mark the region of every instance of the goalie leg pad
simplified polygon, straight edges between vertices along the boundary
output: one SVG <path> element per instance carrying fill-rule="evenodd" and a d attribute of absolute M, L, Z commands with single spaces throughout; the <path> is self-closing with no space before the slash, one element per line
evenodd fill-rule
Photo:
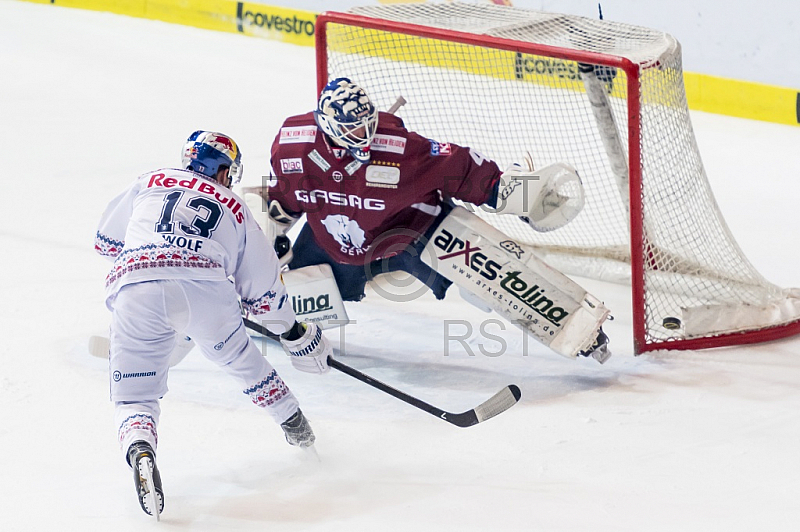
<path fill-rule="evenodd" d="M 298 321 L 303 321 L 315 323 L 322 329 L 340 327 L 350 322 L 330 265 L 326 264 L 319 264 L 282 272 L 283 279 Z"/>
<path fill-rule="evenodd" d="M 454 283 L 478 296 L 494 310 L 529 333 L 561 355 L 573 358 L 581 351 L 589 348 L 597 337 L 600 327 L 610 311 L 598 300 L 569 278 L 540 260 L 528 249 L 462 207 L 456 207 L 435 230 L 425 248 L 423 261 Z"/>

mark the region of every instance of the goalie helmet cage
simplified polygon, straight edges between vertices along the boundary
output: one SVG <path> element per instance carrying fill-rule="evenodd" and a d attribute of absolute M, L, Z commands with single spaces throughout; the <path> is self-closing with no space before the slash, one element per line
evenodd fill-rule
<path fill-rule="evenodd" d="M 582 176 L 587 197 L 585 209 L 566 227 L 547 233 L 538 233 L 516 217 L 474 209 L 477 214 L 514 239 L 533 248 L 544 260 L 566 273 L 632 285 L 634 349 L 636 353 L 661 349 L 696 349 L 768 341 L 800 333 L 800 290 L 779 288 L 765 280 L 747 260 L 733 238 L 714 200 L 693 134 L 684 89 L 679 42 L 666 33 L 620 23 L 488 4 L 445 3 L 356 7 L 345 13 L 323 13 L 317 18 L 317 89 L 336 77 L 348 77 L 363 87 L 379 109 L 388 109 L 400 94 L 410 102 L 398 112 L 410 128 L 430 138 L 471 147 L 505 167 L 531 151 L 539 166 L 559 161 L 571 163 Z"/>

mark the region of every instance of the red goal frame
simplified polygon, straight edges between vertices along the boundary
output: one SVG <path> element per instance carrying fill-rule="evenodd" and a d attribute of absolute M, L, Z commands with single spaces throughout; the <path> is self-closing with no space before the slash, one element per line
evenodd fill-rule
<path fill-rule="evenodd" d="M 317 91 L 321 91 L 328 81 L 327 40 L 328 24 L 339 24 L 410 35 L 528 54 L 544 56 L 565 60 L 608 66 L 623 70 L 627 77 L 628 145 L 629 183 L 631 274 L 633 341 L 635 354 L 666 349 L 691 350 L 765 342 L 800 334 L 800 320 L 756 330 L 721 334 L 702 338 L 676 339 L 647 342 L 646 337 L 646 323 L 644 267 L 647 245 L 643 229 L 641 146 L 640 81 L 640 65 L 626 58 L 593 52 L 582 51 L 514 40 L 430 27 L 414 24 L 384 20 L 352 14 L 335 12 L 326 12 L 319 15 L 315 24 Z"/>

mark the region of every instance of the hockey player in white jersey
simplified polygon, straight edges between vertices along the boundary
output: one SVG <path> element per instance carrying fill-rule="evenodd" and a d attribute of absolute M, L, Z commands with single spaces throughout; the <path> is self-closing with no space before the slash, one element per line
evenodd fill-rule
<path fill-rule="evenodd" d="M 133 470 L 136 488 L 143 511 L 158 518 L 165 502 L 155 458 L 160 407 L 159 400 L 168 391 L 167 380 L 170 353 L 176 342 L 176 330 L 189 334 L 204 355 L 236 379 L 245 394 L 282 426 L 288 443 L 305 448 L 314 444 L 314 435 L 292 392 L 250 339 L 243 324 L 239 302 L 255 319 L 262 319 L 271 331 L 280 335 L 293 364 L 299 370 L 316 373 L 328 372 L 327 358 L 333 352 L 316 324 L 298 324 L 281 278 L 275 252 L 242 200 L 229 189 L 241 178 L 241 154 L 235 142 L 227 135 L 199 130 L 189 137 L 183 149 L 182 169 L 165 168 L 144 174 L 109 204 L 101 218 L 95 241 L 95 251 L 114 260 L 106 281 L 106 303 L 112 314 L 109 363 L 111 399 L 115 404 L 115 419 L 120 447 Z"/>

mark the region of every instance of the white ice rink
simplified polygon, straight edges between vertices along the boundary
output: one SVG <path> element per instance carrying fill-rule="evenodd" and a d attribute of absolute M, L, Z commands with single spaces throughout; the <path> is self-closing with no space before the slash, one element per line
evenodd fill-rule
<path fill-rule="evenodd" d="M 348 327 L 345 362 L 452 412 L 471 408 L 508 383 L 522 389 L 522 402 L 503 415 L 470 429 L 458 429 L 335 371 L 320 377 L 294 371 L 281 352 L 270 346 L 267 355 L 297 395 L 316 432 L 319 463 L 286 444 L 280 429 L 239 390 L 233 381 L 195 352 L 170 373 L 170 391 L 163 401 L 158 458 L 166 495 L 165 511 L 158 526 L 139 509 L 130 473 L 117 448 L 105 361 L 87 355 L 87 337 L 106 332 L 109 316 L 101 300 L 108 263 L 92 251 L 96 224 L 108 200 L 142 172 L 177 164 L 183 139 L 196 128 L 220 130 L 235 138 L 244 151 L 245 181 L 255 185 L 268 169 L 270 144 L 284 117 L 312 109 L 316 99 L 313 49 L 100 13 L 0 0 L 0 153 L 3 199 L 0 208 L 0 325 L 0 531 L 139 531 L 147 529 L 206 531 L 503 531 L 787 531 L 800 529 L 800 338 L 760 345 L 701 352 L 667 352 L 633 357 L 629 296 L 624 287 L 584 282 L 613 309 L 617 319 L 607 326 L 615 354 L 604 367 L 591 360 L 569 361 L 532 344 L 524 356 L 518 332 L 506 330 L 507 353 L 493 358 L 481 355 L 477 344 L 496 352 L 498 343 L 472 336 L 473 357 L 453 343 L 445 357 L 444 320 L 467 320 L 475 326 L 487 316 L 464 304 L 453 290 L 444 302 L 391 303 L 373 294 L 347 308 L 357 324 Z M 766 278 L 782 286 L 799 286 L 800 129 L 693 112 L 695 132 L 718 203 L 745 253 Z"/>

